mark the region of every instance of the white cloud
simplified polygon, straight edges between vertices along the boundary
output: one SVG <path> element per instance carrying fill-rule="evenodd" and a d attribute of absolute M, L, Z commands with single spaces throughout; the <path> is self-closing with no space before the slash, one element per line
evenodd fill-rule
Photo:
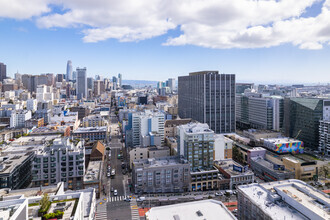
<path fill-rule="evenodd" d="M 44 14 L 48 9 L 47 4 L 42 4 L 43 0 L 30 0 L 34 3 L 39 2 L 41 6 L 33 8 L 36 9 L 25 17 L 42 15 L 37 18 L 37 25 L 42 28 L 68 28 L 77 27 L 82 29 L 84 42 L 96 42 L 113 38 L 122 42 L 143 40 L 166 34 L 170 30 L 180 27 L 181 36 L 170 36 L 164 45 L 194 45 L 212 48 L 257 48 L 277 46 L 283 44 L 291 44 L 303 49 L 320 49 L 325 45 L 329 45 L 330 35 L 330 0 L 323 2 L 321 13 L 315 17 L 302 18 L 303 13 L 316 2 L 320 4 L 321 0 L 204 0 L 123 0 L 52 0 L 52 4 L 63 8 L 63 12 Z M 10 4 L 0 0 L 0 6 L 5 5 L 7 9 Z M 0 9 L 0 17 L 6 17 Z M 14 0 L 20 7 L 19 0 Z"/>
<path fill-rule="evenodd" d="M 39 16 L 44 13 L 49 12 L 50 10 L 48 6 L 49 2 L 49 0 L 27 0 L 29 1 L 23 0 L 0 0 L 0 18 L 2 17 L 7 18 L 22 19 L 26 19 L 30 18 L 34 16 Z"/>

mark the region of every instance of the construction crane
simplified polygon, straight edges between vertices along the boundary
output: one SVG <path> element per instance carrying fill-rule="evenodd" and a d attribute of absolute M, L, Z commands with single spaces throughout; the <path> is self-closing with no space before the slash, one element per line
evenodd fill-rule
<path fill-rule="evenodd" d="M 302 130 L 299 130 L 298 133 L 295 138 L 296 140 L 298 138 Z"/>

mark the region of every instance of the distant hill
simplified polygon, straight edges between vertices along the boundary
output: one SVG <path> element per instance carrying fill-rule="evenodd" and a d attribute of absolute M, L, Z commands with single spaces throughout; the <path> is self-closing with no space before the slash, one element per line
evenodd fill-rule
<path fill-rule="evenodd" d="M 124 85 L 130 85 L 135 88 L 141 87 L 148 86 L 156 87 L 157 85 L 157 81 L 153 81 L 141 80 L 123 80 L 122 83 Z"/>

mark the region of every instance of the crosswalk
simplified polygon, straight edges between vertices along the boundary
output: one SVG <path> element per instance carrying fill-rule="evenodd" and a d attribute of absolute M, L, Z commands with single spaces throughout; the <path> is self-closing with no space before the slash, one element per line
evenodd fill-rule
<path fill-rule="evenodd" d="M 110 196 L 108 202 L 110 202 L 123 201 L 125 197 L 126 196 Z"/>
<path fill-rule="evenodd" d="M 137 204 L 136 199 L 132 199 L 130 203 L 131 210 L 131 214 L 132 220 L 140 220 L 138 208 Z"/>
<path fill-rule="evenodd" d="M 106 204 L 108 203 L 104 202 L 100 202 L 97 206 L 96 214 L 95 219 L 96 220 L 104 220 L 108 219 L 107 212 L 107 206 Z"/>

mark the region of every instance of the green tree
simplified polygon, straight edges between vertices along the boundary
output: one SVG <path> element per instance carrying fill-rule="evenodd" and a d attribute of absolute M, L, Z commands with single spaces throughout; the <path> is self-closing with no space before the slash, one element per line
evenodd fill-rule
<path fill-rule="evenodd" d="M 47 211 L 44 209 L 46 209 L 49 203 L 49 195 L 46 193 L 45 193 L 39 203 L 40 205 L 40 210 L 42 210 Z"/>
<path fill-rule="evenodd" d="M 329 170 L 329 166 L 325 165 L 323 165 L 320 169 L 320 177 L 323 173 L 325 179 L 326 178 L 327 178 L 329 174 L 330 168 Z"/>
<path fill-rule="evenodd" d="M 241 154 L 236 146 L 233 146 L 232 151 L 232 156 L 234 160 L 240 163 L 244 162 L 243 161 L 243 157 L 242 152 Z"/>

